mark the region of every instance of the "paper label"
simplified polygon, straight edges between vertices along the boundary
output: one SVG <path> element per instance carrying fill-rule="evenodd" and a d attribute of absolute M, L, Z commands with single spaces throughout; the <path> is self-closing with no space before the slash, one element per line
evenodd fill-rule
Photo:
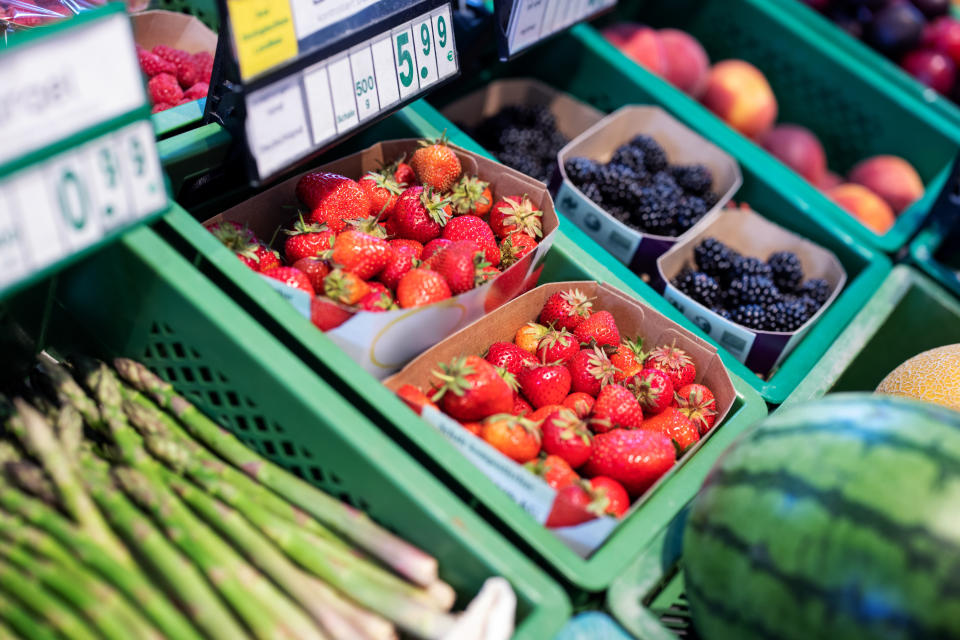
<path fill-rule="evenodd" d="M 560 211 L 619 260 L 625 264 L 629 264 L 636 253 L 644 237 L 642 233 L 616 220 L 601 208 L 584 196 L 565 180 L 559 189 L 556 200 L 556 208 Z"/>
<path fill-rule="evenodd" d="M 512 55 L 551 35 L 616 4 L 616 0 L 513 0 L 507 30 L 508 46 L 509 54 Z"/>
<path fill-rule="evenodd" d="M 236 55 L 238 60 L 241 77 L 246 80 L 296 57 L 298 53 L 298 46 L 290 4 L 285 0 L 280 1 L 268 0 L 228 0 L 228 7 Z"/>
<path fill-rule="evenodd" d="M 720 345 L 732 354 L 741 362 L 745 362 L 757 337 L 756 333 L 724 318 L 697 303 L 668 283 L 662 295 L 680 311 Z"/>
<path fill-rule="evenodd" d="M 316 32 L 348 18 L 376 4 L 378 0 L 292 0 L 292 5 L 297 39 L 301 40 Z"/>
<path fill-rule="evenodd" d="M 246 128 L 249 147 L 256 160 L 260 175 L 268 175 L 284 168 L 290 157 L 305 154 L 311 147 L 311 134 L 307 124 L 302 88 L 299 77 L 293 77 L 252 94 L 247 97 L 247 110 Z"/>
<path fill-rule="evenodd" d="M 278 280 L 262 274 L 259 274 L 266 283 L 268 284 L 293 306 L 295 310 L 309 320 L 311 317 L 311 296 L 306 292 L 294 287 L 289 286 Z"/>

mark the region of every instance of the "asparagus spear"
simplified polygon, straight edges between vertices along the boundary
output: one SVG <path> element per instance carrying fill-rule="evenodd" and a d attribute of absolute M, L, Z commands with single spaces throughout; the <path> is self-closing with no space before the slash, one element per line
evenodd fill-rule
<path fill-rule="evenodd" d="M 62 636 L 68 640 L 96 640 L 97 637 L 84 620 L 76 614 L 61 600 L 34 581 L 27 578 L 11 564 L 0 558 L 0 588 L 10 594 L 22 605 L 28 608 L 39 618 L 45 621 Z"/>
<path fill-rule="evenodd" d="M 182 423 L 190 434 L 226 460 L 242 470 L 253 478 L 311 514 L 323 523 L 381 560 L 402 575 L 425 587 L 438 580 L 436 559 L 382 528 L 371 520 L 363 513 L 344 504 L 262 457 L 250 449 L 207 417 L 169 385 L 141 364 L 129 359 L 118 358 L 113 361 L 116 369 L 124 379 L 137 389 L 152 396 L 160 406 L 171 411 Z"/>
<path fill-rule="evenodd" d="M 48 624 L 34 616 L 30 615 L 25 609 L 0 592 L 0 618 L 8 623 L 10 629 L 14 631 L 24 638 L 31 640 L 57 640 L 56 634 Z"/>
<path fill-rule="evenodd" d="M 172 593 L 177 594 L 184 605 L 188 615 L 205 635 L 216 640 L 242 640 L 250 637 L 209 585 L 217 585 L 220 580 L 217 574 L 209 575 L 209 583 L 195 566 L 166 539 L 147 517 L 134 507 L 122 493 L 114 488 L 108 477 L 104 468 L 88 455 L 81 459 L 84 480 L 92 496 L 101 506 L 112 523 L 152 568 L 168 585 Z M 10 506 L 5 499 L 4 506 Z"/>
<path fill-rule="evenodd" d="M 89 567 L 110 582 L 132 602 L 136 603 L 165 637 L 171 640 L 200 640 L 200 635 L 171 603 L 167 597 L 150 583 L 140 570 L 120 564 L 91 539 L 53 510 L 9 488 L 0 486 L 0 508 L 8 511 L 0 511 L 0 535 L 52 560 L 68 565 L 78 562 Z"/>
<path fill-rule="evenodd" d="M 5 463 L 4 468 L 5 474 L 24 490 L 36 496 L 48 504 L 56 505 L 60 503 L 56 490 L 41 468 L 31 462 L 21 460 Z"/>
<path fill-rule="evenodd" d="M 53 563 L 38 556 L 32 555 L 16 545 L 0 541 L 0 557 L 14 565 L 68 602 L 90 622 L 95 630 L 109 640 L 127 640 L 131 638 L 159 638 L 157 631 L 114 589 L 74 563 Z"/>
<path fill-rule="evenodd" d="M 15 633 L 7 625 L 2 622 L 2 619 L 0 619 L 0 640 L 20 640 L 19 636 Z"/>
<path fill-rule="evenodd" d="M 66 404 L 61 407 L 56 424 L 56 432 L 60 440 L 62 448 L 68 456 L 75 456 L 81 445 L 83 438 L 83 418 L 79 411 L 72 405 Z"/>
<path fill-rule="evenodd" d="M 38 459 L 53 482 L 61 499 L 63 506 L 72 517 L 99 542 L 103 543 L 122 562 L 131 565 L 132 561 L 126 550 L 110 530 L 96 506 L 87 494 L 79 480 L 70 459 L 65 453 L 54 435 L 51 427 L 41 415 L 27 403 L 19 398 L 13 400 L 18 413 L 8 420 L 8 426 L 29 453 Z"/>
<path fill-rule="evenodd" d="M 62 405 L 67 406 L 73 406 L 81 415 L 85 423 L 94 428 L 98 428 L 102 418 L 96 405 L 87 395 L 66 369 L 46 354 L 41 354 L 36 358 L 41 369 L 48 377 Z"/>

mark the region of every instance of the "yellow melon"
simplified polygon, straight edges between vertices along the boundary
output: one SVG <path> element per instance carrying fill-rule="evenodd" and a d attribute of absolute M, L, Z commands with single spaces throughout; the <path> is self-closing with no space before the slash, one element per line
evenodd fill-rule
<path fill-rule="evenodd" d="M 876 388 L 877 393 L 910 397 L 942 405 L 960 411 L 960 343 L 935 348 L 921 353 L 907 360 L 887 375 Z"/>

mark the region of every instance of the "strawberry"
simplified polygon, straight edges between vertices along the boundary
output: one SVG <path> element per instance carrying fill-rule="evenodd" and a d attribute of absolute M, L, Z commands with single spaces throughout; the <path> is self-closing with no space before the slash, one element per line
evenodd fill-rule
<path fill-rule="evenodd" d="M 301 271 L 292 267 L 284 267 L 280 266 L 260 272 L 265 276 L 275 279 L 293 288 L 298 289 L 307 293 L 311 296 L 315 296 L 315 292 L 309 278 Z"/>
<path fill-rule="evenodd" d="M 571 333 L 562 329 L 560 330 L 549 330 L 539 341 L 536 354 L 540 361 L 544 363 L 551 362 L 558 362 L 565 365 L 580 351 L 579 345 Z"/>
<path fill-rule="evenodd" d="M 500 251 L 493 233 L 488 224 L 478 217 L 470 215 L 463 215 L 450 220 L 443 229 L 442 238 L 454 241 L 463 240 L 473 241 L 479 248 L 483 250 L 488 263 L 493 266 L 499 265 L 501 258 Z"/>
<path fill-rule="evenodd" d="M 504 342 L 496 342 L 490 345 L 484 358 L 493 365 L 502 368 L 516 376 L 525 365 L 534 365 L 538 364 L 536 358 L 531 354 L 512 343 Z"/>
<path fill-rule="evenodd" d="M 369 285 L 356 274 L 340 269 L 335 269 L 326 276 L 324 283 L 324 292 L 326 296 L 337 302 L 348 305 L 354 305 L 369 293 Z"/>
<path fill-rule="evenodd" d="M 257 269 L 261 272 L 280 267 L 281 265 L 279 254 L 264 245 L 258 243 L 249 245 L 245 250 L 236 253 L 248 264 L 247 260 L 251 260 L 257 264 Z"/>
<path fill-rule="evenodd" d="M 573 332 L 584 319 L 589 318 L 592 313 L 592 303 L 583 292 L 578 289 L 572 289 L 552 294 L 547 300 L 539 315 L 539 322 L 552 326 L 558 329 L 564 329 Z"/>
<path fill-rule="evenodd" d="M 311 321 L 316 327 L 322 331 L 329 331 L 341 325 L 353 315 L 353 312 L 342 307 L 329 299 L 317 296 L 312 299 L 311 306 Z"/>
<path fill-rule="evenodd" d="M 525 351 L 535 354 L 538 348 L 540 339 L 547 333 L 548 328 L 540 324 L 529 322 L 519 328 L 515 335 L 515 344 Z"/>
<path fill-rule="evenodd" d="M 346 220 L 366 217 L 369 213 L 369 204 L 366 194 L 354 180 L 335 173 L 320 171 L 314 171 L 304 175 L 298 180 L 295 190 L 296 197 L 310 210 L 310 221 L 315 222 L 326 223 L 329 229 L 338 233 L 346 227 Z"/>
<path fill-rule="evenodd" d="M 386 239 L 389 235 L 385 226 L 381 222 L 379 218 L 375 216 L 366 216 L 368 217 L 346 220 L 347 226 L 346 228 L 361 232 L 382 239 Z"/>
<path fill-rule="evenodd" d="M 550 512 L 544 524 L 549 528 L 555 528 L 573 526 L 595 519 L 598 515 L 592 505 L 592 497 L 580 483 L 576 483 L 559 490 Z"/>
<path fill-rule="evenodd" d="M 428 406 L 436 408 L 436 405 L 430 400 L 428 396 L 415 386 L 410 384 L 403 384 L 395 392 L 398 397 L 402 400 L 413 410 L 419 415 L 423 408 Z"/>
<path fill-rule="evenodd" d="M 492 193 L 489 182 L 483 181 L 476 177 L 463 175 L 454 187 L 451 196 L 451 204 L 455 215 L 472 215 L 482 218 L 488 214 L 493 203 Z"/>
<path fill-rule="evenodd" d="M 461 422 L 461 425 L 469 432 L 476 437 L 480 437 L 481 435 L 483 424 L 482 422 L 474 421 L 468 422 Z"/>
<path fill-rule="evenodd" d="M 531 252 L 537 247 L 537 241 L 533 238 L 525 233 L 518 232 L 508 236 L 501 242 L 499 250 L 500 254 L 500 265 L 504 268 L 508 267 L 514 264 Z"/>
<path fill-rule="evenodd" d="M 288 236 L 284 243 L 284 257 L 288 263 L 294 263 L 302 258 L 318 256 L 323 252 L 332 249 L 335 234 L 323 225 L 314 223 L 306 223 L 300 215 L 290 229 L 285 229 L 284 233 Z"/>
<path fill-rule="evenodd" d="M 399 308 L 394 302 L 390 294 L 380 291 L 371 291 L 357 303 L 361 310 L 373 312 L 382 312 Z"/>
<path fill-rule="evenodd" d="M 415 240 L 397 238 L 389 241 L 391 248 L 395 250 L 408 250 L 413 253 L 413 258 L 420 259 L 424 250 L 424 245 Z"/>
<path fill-rule="evenodd" d="M 675 442 L 680 451 L 683 452 L 697 442 L 700 438 L 699 431 L 696 424 L 676 407 L 669 407 L 660 413 L 647 419 L 643 425 L 643 429 L 658 432 L 668 437 Z"/>
<path fill-rule="evenodd" d="M 603 513 L 617 517 L 622 517 L 630 507 L 630 497 L 622 484 L 611 478 L 603 476 L 595 476 L 588 481 L 590 485 L 594 499 L 600 503 Z"/>
<path fill-rule="evenodd" d="M 705 386 L 701 384 L 689 384 L 680 388 L 676 393 L 676 398 L 679 411 L 689 418 L 697 427 L 701 436 L 712 428 L 717 416 L 716 403 L 713 393 Z"/>
<path fill-rule="evenodd" d="M 616 429 L 594 437 L 592 453 L 582 472 L 589 476 L 605 476 L 617 481 L 624 487 L 631 496 L 639 496 L 669 470 L 676 460 L 676 451 L 670 439 L 661 433 L 647 429 Z"/>
<path fill-rule="evenodd" d="M 633 429 L 641 427 L 643 420 L 642 410 L 635 396 L 626 388 L 618 384 L 611 384 L 603 387 L 596 399 L 590 420 L 590 425 L 595 433 L 607 432 L 615 428 Z"/>
<path fill-rule="evenodd" d="M 516 377 L 523 395 L 536 409 L 549 404 L 560 404 L 568 395 L 570 388 L 570 372 L 564 365 L 555 363 L 546 365 L 530 366 L 524 366 Z"/>
<path fill-rule="evenodd" d="M 564 459 L 571 467 L 576 468 L 582 465 L 589 459 L 592 448 L 592 436 L 585 424 L 574 412 L 568 409 L 561 409 L 553 412 L 543 420 L 541 427 L 543 435 L 543 449 L 548 453 Z"/>
<path fill-rule="evenodd" d="M 439 255 L 443 250 L 452 245 L 453 241 L 441 238 L 436 238 L 426 243 L 423 247 L 421 258 L 422 261 L 427 262 Z M 432 266 L 433 262 L 430 263 Z"/>
<path fill-rule="evenodd" d="M 144 74 L 151 78 L 159 74 L 164 73 L 176 76 L 177 68 L 175 64 L 160 57 L 148 50 L 140 48 L 137 50 L 140 67 Z"/>
<path fill-rule="evenodd" d="M 154 104 L 163 103 L 175 104 L 183 98 L 183 92 L 175 76 L 168 73 L 159 73 L 151 78 L 148 82 L 148 92 L 151 100 Z"/>
<path fill-rule="evenodd" d="M 628 379 L 624 383 L 636 396 L 646 416 L 650 416 L 661 412 L 673 403 L 674 395 L 673 384 L 669 376 L 660 369 L 644 368 L 637 374 Z"/>
<path fill-rule="evenodd" d="M 444 226 L 450 218 L 450 210 L 449 201 L 428 189 L 418 186 L 406 188 L 399 197 L 394 209 L 392 219 L 396 227 L 397 232 L 401 237 L 416 240 L 422 243 L 426 243 L 440 236 Z"/>
<path fill-rule="evenodd" d="M 397 287 L 397 300 L 402 308 L 416 307 L 434 303 L 451 297 L 451 292 L 449 286 L 440 274 L 426 269 L 415 268 L 406 272 L 401 278 Z"/>
<path fill-rule="evenodd" d="M 615 352 L 609 356 L 611 361 L 617 369 L 617 373 L 615 377 L 615 381 L 620 382 L 632 377 L 640 372 L 643 368 L 643 364 L 646 354 L 642 349 L 643 339 L 638 337 L 632 340 L 628 338 L 623 339 Z"/>
<path fill-rule="evenodd" d="M 420 146 L 411 156 L 410 165 L 420 183 L 426 187 L 441 192 L 449 191 L 462 173 L 461 163 L 455 152 L 448 145 L 444 135 L 435 140 L 420 140 Z"/>
<path fill-rule="evenodd" d="M 664 372 L 670 377 L 675 389 L 679 389 L 684 386 L 693 382 L 696 376 L 696 368 L 692 359 L 683 349 L 676 347 L 675 343 L 670 346 L 661 346 L 652 350 L 644 362 L 644 367 L 658 369 Z"/>
<path fill-rule="evenodd" d="M 368 172 L 357 183 L 366 194 L 370 205 L 369 214 L 385 220 L 391 217 L 397 201 L 403 190 L 395 180 L 377 172 Z"/>
<path fill-rule="evenodd" d="M 481 284 L 493 280 L 503 273 L 498 269 L 489 264 L 482 269 L 480 276 Z"/>
<path fill-rule="evenodd" d="M 324 287 L 323 283 L 330 270 L 326 262 L 320 258 L 311 256 L 302 258 L 293 263 L 292 267 L 301 271 L 306 275 L 315 291 L 323 291 Z"/>
<path fill-rule="evenodd" d="M 506 196 L 495 203 L 490 212 L 489 223 L 494 233 L 498 238 L 502 239 L 516 232 L 522 232 L 534 238 L 542 238 L 542 220 L 543 212 L 535 208 L 532 202 L 527 196 Z"/>
<path fill-rule="evenodd" d="M 552 414 L 564 408 L 562 405 L 556 404 L 550 404 L 536 409 L 527 415 L 526 417 L 539 425 L 548 417 Z"/>
<path fill-rule="evenodd" d="M 609 345 L 614 347 L 618 346 L 621 340 L 620 334 L 613 316 L 609 311 L 602 310 L 594 313 L 588 318 L 584 319 L 574 330 L 574 336 L 580 343 L 589 344 L 594 344 L 601 347 Z"/>
<path fill-rule="evenodd" d="M 597 346 L 590 349 L 581 349 L 568 364 L 571 374 L 571 387 L 574 392 L 583 392 L 595 398 L 600 392 L 603 386 L 613 383 L 616 371 L 605 352 Z"/>
<path fill-rule="evenodd" d="M 182 50 L 173 48 L 166 45 L 157 45 L 153 47 L 152 52 L 159 57 L 178 65 L 183 62 L 191 61 L 192 55 Z"/>
<path fill-rule="evenodd" d="M 484 260 L 483 253 L 473 241 L 456 241 L 437 256 L 433 266 L 434 270 L 444 277 L 453 295 L 458 295 L 474 288 L 481 282 L 482 269 L 488 265 Z"/>
<path fill-rule="evenodd" d="M 228 248 L 236 251 L 245 249 L 248 245 L 259 242 L 257 235 L 245 225 L 233 221 L 222 220 L 204 226 L 211 233 L 223 244 Z"/>
<path fill-rule="evenodd" d="M 417 260 L 417 256 L 422 249 L 422 245 L 414 241 L 400 240 L 390 241 L 390 249 L 385 266 L 378 277 L 389 289 L 396 290 L 401 278 L 414 267 Z M 406 244 L 394 244 L 408 242 L 415 243 L 417 247 Z"/>
<path fill-rule="evenodd" d="M 432 373 L 440 382 L 432 399 L 445 413 L 458 420 L 471 421 L 482 420 L 495 414 L 508 414 L 513 406 L 513 393 L 508 385 L 498 373 L 495 367 L 478 356 L 465 356 L 439 365 L 439 370 Z"/>
<path fill-rule="evenodd" d="M 392 299 L 392 295 L 388 287 L 384 284 L 380 282 L 376 281 L 369 281 L 367 284 L 371 293 L 381 293 L 391 295 Z"/>
<path fill-rule="evenodd" d="M 206 98 L 209 91 L 209 84 L 206 82 L 197 82 L 184 91 L 184 98 L 191 101 Z"/>
<path fill-rule="evenodd" d="M 518 416 L 530 414 L 533 410 L 532 406 L 524 399 L 520 395 L 515 395 L 513 408 L 510 413 Z"/>
<path fill-rule="evenodd" d="M 339 234 L 334 241 L 331 259 L 335 266 L 355 274 L 363 280 L 368 280 L 378 274 L 388 263 L 390 252 L 390 246 L 386 240 L 353 230 L 348 230 Z"/>
<path fill-rule="evenodd" d="M 499 414 L 488 417 L 484 421 L 480 436 L 485 441 L 503 454 L 516 462 L 523 464 L 535 459 L 541 450 L 540 438 L 540 432 L 536 425 L 523 417 L 506 414 Z"/>
<path fill-rule="evenodd" d="M 528 462 L 524 466 L 533 473 L 541 477 L 551 487 L 557 490 L 563 489 L 580 481 L 580 476 L 576 473 L 568 462 L 561 457 L 554 455 L 548 455 L 544 458 Z"/>
<path fill-rule="evenodd" d="M 587 393 L 579 392 L 573 392 L 564 399 L 563 406 L 571 410 L 581 419 L 586 418 L 592 411 L 595 402 L 595 398 Z"/>
<path fill-rule="evenodd" d="M 397 162 L 392 174 L 394 181 L 403 187 L 412 186 L 416 183 L 416 175 L 412 167 L 401 160 Z"/>

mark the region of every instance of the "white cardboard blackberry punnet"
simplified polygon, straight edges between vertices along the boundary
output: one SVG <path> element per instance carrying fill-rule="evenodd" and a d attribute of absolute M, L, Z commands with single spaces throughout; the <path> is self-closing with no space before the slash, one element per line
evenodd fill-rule
<path fill-rule="evenodd" d="M 605 164 L 618 147 L 640 134 L 651 136 L 663 147 L 671 165 L 702 164 L 708 167 L 713 175 L 713 190 L 719 198 L 715 206 L 707 212 L 705 218 L 722 209 L 743 182 L 739 166 L 731 156 L 685 126 L 659 107 L 630 105 L 617 110 L 572 140 L 558 154 L 559 171 L 562 181 L 555 196 L 557 208 L 620 261 L 627 265 L 636 273 L 649 279 L 656 277 L 656 259 L 677 242 L 679 238 L 643 233 L 619 221 L 585 196 L 569 179 L 564 168 L 565 161 L 574 157 L 585 157 Z"/>
<path fill-rule="evenodd" d="M 846 273 L 836 256 L 828 250 L 770 221 L 747 207 L 725 209 L 715 216 L 696 225 L 678 242 L 657 260 L 659 275 L 665 285 L 663 296 L 719 344 L 758 375 L 766 376 L 786 357 L 839 294 L 846 282 Z M 686 266 L 695 269 L 694 250 L 700 241 L 712 236 L 745 256 L 766 260 L 773 252 L 792 251 L 799 257 L 805 280 L 822 278 L 829 284 L 831 293 L 824 305 L 805 323 L 794 332 L 764 331 L 749 329 L 724 318 L 669 284 Z"/>

